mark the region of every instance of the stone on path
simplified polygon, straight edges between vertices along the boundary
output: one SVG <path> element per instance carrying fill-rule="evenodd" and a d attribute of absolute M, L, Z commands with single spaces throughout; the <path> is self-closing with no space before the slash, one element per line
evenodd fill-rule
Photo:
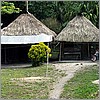
<path fill-rule="evenodd" d="M 99 84 L 99 80 L 94 80 L 96 81 L 92 81 L 92 83 L 97 84 Z"/>

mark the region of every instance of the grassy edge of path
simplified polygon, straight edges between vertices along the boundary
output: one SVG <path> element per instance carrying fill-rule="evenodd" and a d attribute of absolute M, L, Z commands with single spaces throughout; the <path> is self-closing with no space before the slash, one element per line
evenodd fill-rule
<path fill-rule="evenodd" d="M 99 85 L 91 83 L 93 82 L 91 81 L 98 80 L 99 78 L 99 67 L 95 65 L 94 66 L 88 67 L 88 66 L 77 73 L 75 75 L 70 81 L 68 81 L 64 87 L 64 90 L 60 97 L 60 98 L 71 99 L 87 99 L 98 98 L 98 94 L 97 96 L 98 92 L 97 92 L 99 89 Z"/>

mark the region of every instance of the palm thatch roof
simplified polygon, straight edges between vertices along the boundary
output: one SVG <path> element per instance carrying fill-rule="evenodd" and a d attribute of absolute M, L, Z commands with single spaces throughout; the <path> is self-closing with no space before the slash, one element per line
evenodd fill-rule
<path fill-rule="evenodd" d="M 94 26 L 91 21 L 89 21 L 86 17 L 82 16 L 77 16 L 71 20 L 67 25 L 58 35 L 55 40 L 60 41 L 75 42 L 99 42 L 99 29 Z"/>
<path fill-rule="evenodd" d="M 38 35 L 42 33 L 49 35 L 53 35 L 55 38 L 56 34 L 55 32 L 51 30 L 42 23 L 31 14 L 29 13 L 27 14 L 22 14 L 16 19 L 6 27 L 1 30 L 1 35 L 8 36 L 13 36 L 28 35 Z"/>

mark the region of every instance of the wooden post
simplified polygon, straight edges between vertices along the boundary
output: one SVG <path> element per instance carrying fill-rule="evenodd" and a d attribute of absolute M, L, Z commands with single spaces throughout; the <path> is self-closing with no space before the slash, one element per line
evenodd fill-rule
<path fill-rule="evenodd" d="M 62 43 L 60 41 L 60 50 L 59 57 L 59 61 L 61 61 L 61 58 L 62 54 L 61 56 L 62 51 L 61 53 Z"/>
<path fill-rule="evenodd" d="M 89 46 L 89 42 L 88 45 L 88 57 L 90 57 Z"/>
<path fill-rule="evenodd" d="M 80 45 L 80 60 L 82 60 L 82 42 Z"/>
<path fill-rule="evenodd" d="M 7 63 L 6 56 L 6 47 L 4 48 L 5 52 L 5 65 Z"/>
<path fill-rule="evenodd" d="M 48 75 L 48 69 L 49 57 L 49 52 L 47 52 L 47 65 L 46 74 L 46 78 Z M 48 48 L 49 46 L 49 41 L 48 43 Z"/>

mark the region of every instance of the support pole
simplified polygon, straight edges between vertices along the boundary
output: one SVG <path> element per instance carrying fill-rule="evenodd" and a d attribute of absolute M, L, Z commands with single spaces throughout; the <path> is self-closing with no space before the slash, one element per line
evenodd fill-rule
<path fill-rule="evenodd" d="M 5 65 L 7 63 L 6 56 L 6 47 L 4 48 L 5 52 Z"/>
<path fill-rule="evenodd" d="M 61 61 L 61 50 L 62 46 L 60 41 L 60 52 L 59 57 L 59 61 Z"/>
<path fill-rule="evenodd" d="M 88 57 L 90 57 L 89 46 L 89 42 L 88 45 Z"/>
<path fill-rule="evenodd" d="M 47 63 L 46 74 L 46 78 L 48 75 L 48 69 L 49 57 L 49 52 L 47 52 Z M 49 41 L 48 43 L 48 48 L 49 46 Z"/>

